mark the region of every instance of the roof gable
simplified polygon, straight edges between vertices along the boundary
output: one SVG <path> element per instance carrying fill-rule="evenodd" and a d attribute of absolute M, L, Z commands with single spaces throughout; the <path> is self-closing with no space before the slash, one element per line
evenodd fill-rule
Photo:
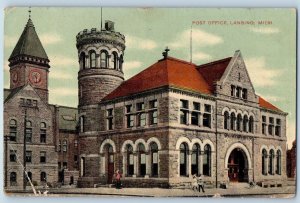
<path fill-rule="evenodd" d="M 25 55 L 37 57 L 45 59 L 48 59 L 48 57 L 37 34 L 34 26 L 31 19 L 29 18 L 27 23 L 10 57 L 9 60 L 19 55 Z"/>
<path fill-rule="evenodd" d="M 214 83 L 220 80 L 220 79 L 223 75 L 226 69 L 232 58 L 233 57 L 229 57 L 220 60 L 198 66 L 198 70 L 205 79 L 207 82 L 210 88 L 210 91 L 214 91 Z"/>

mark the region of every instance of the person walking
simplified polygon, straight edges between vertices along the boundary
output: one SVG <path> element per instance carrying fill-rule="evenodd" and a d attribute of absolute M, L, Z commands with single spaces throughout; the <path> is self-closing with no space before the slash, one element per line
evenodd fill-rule
<path fill-rule="evenodd" d="M 200 174 L 197 180 L 198 186 L 198 190 L 200 193 L 200 188 L 201 188 L 203 193 L 205 193 L 204 188 L 204 184 L 202 176 L 202 174 Z"/>
<path fill-rule="evenodd" d="M 198 188 L 198 184 L 197 180 L 198 182 L 197 177 L 195 173 L 192 178 L 193 178 L 192 181 L 192 190 L 196 190 L 197 192 Z"/>
<path fill-rule="evenodd" d="M 116 185 L 116 189 L 121 189 L 121 179 L 122 175 L 119 170 L 117 170 L 115 175 Z"/>

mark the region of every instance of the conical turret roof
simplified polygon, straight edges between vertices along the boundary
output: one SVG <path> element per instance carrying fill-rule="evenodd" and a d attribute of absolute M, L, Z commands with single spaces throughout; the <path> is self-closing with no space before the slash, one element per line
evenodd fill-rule
<path fill-rule="evenodd" d="M 19 55 L 23 55 L 32 56 L 45 59 L 48 59 L 48 57 L 37 34 L 35 30 L 35 28 L 31 19 L 29 18 L 27 23 L 15 47 L 9 59 L 9 60 Z"/>

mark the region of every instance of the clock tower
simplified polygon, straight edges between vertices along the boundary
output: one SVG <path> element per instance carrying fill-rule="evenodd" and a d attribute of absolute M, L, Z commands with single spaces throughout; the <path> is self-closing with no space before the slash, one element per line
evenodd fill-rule
<path fill-rule="evenodd" d="M 13 90 L 24 86 L 30 84 L 41 98 L 43 100 L 48 104 L 48 75 L 50 66 L 49 65 L 49 60 L 47 55 L 36 32 L 32 21 L 30 17 L 9 59 L 10 75 L 10 89 Z"/>

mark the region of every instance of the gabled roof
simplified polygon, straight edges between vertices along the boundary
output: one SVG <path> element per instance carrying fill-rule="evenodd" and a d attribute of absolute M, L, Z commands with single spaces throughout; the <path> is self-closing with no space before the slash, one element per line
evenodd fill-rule
<path fill-rule="evenodd" d="M 15 96 L 13 95 L 16 95 L 19 91 L 25 87 L 26 86 L 21 86 L 19 87 L 18 87 L 14 89 L 4 89 L 4 103 L 8 101 L 9 100 Z"/>
<path fill-rule="evenodd" d="M 270 110 L 282 112 L 282 110 L 281 110 L 272 104 L 267 101 L 261 97 L 259 95 L 259 106 L 262 108 L 268 109 Z"/>
<path fill-rule="evenodd" d="M 220 79 L 223 75 L 228 65 L 232 58 L 233 57 L 229 57 L 220 60 L 198 66 L 198 69 L 202 76 L 204 77 L 211 89 L 209 90 L 214 91 L 214 82 L 219 81 Z"/>
<path fill-rule="evenodd" d="M 27 23 L 11 55 L 10 56 L 9 60 L 19 55 L 24 55 L 37 57 L 45 59 L 49 59 L 43 47 L 35 30 L 35 28 L 31 19 L 29 18 Z"/>
<path fill-rule="evenodd" d="M 185 89 L 197 92 L 204 94 L 212 94 L 211 89 L 201 74 L 199 73 L 195 64 L 187 62 L 172 57 L 168 57 L 165 59 L 160 60 L 143 71 L 124 82 L 116 89 L 104 98 L 103 100 L 108 100 L 116 98 L 130 95 L 165 86 L 171 86 Z"/>

